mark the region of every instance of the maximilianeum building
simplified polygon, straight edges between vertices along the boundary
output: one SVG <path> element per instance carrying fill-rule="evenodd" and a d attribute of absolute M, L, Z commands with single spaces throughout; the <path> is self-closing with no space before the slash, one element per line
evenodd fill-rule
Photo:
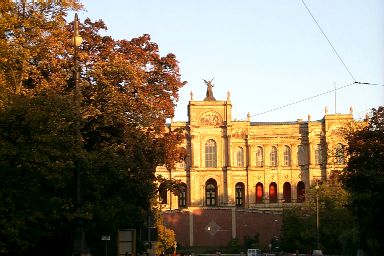
<path fill-rule="evenodd" d="M 298 206 L 306 200 L 306 190 L 318 180 L 326 180 L 332 171 L 344 168 L 344 141 L 338 129 L 346 123 L 353 122 L 352 110 L 347 114 L 328 114 L 326 110 L 322 120 L 300 120 L 289 122 L 251 122 L 249 115 L 246 121 L 234 121 L 231 116 L 232 104 L 229 92 L 226 100 L 216 100 L 213 96 L 211 85 L 208 81 L 207 96 L 204 100 L 194 100 L 192 92 L 188 108 L 188 122 L 171 122 L 168 129 L 185 128 L 186 138 L 182 146 L 186 149 L 187 155 L 185 161 L 176 165 L 175 169 L 169 171 L 164 167 L 158 167 L 156 173 L 164 177 L 179 180 L 183 183 L 179 195 L 174 195 L 160 184 L 159 189 L 162 206 L 164 224 L 176 232 L 178 243 L 186 247 L 201 246 L 219 247 L 227 245 L 231 239 L 237 238 L 242 242 L 245 236 L 252 237 L 258 233 L 262 242 L 268 244 L 271 238 L 279 234 L 281 222 L 281 212 L 284 207 Z"/>

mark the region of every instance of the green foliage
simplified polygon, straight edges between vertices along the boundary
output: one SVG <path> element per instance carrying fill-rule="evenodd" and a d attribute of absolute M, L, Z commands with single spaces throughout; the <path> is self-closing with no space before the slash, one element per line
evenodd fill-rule
<path fill-rule="evenodd" d="M 245 249 L 251 248 L 249 249 L 256 248 L 254 249 L 259 248 L 260 248 L 260 242 L 259 233 L 256 233 L 253 238 L 248 236 L 247 235 L 244 239 L 244 248 L 245 246 L 244 250 Z"/>
<path fill-rule="evenodd" d="M 284 251 L 290 252 L 294 252 L 298 251 L 304 253 L 310 251 L 313 247 L 316 236 L 316 229 L 315 217 L 305 213 L 306 212 L 296 208 L 290 209 L 285 209 L 283 213 L 282 235 L 281 240 L 281 246 Z"/>
<path fill-rule="evenodd" d="M 371 255 L 381 255 L 384 250 L 384 222 L 382 218 L 384 215 L 384 123 L 384 107 L 381 106 L 377 109 L 373 109 L 367 125 L 361 129 L 353 130 L 347 134 L 348 145 L 347 152 L 349 159 L 347 166 L 344 171 L 342 177 L 343 184 L 351 196 L 349 206 L 356 221 L 360 248 L 366 251 Z"/>
<path fill-rule="evenodd" d="M 241 246 L 238 239 L 236 237 L 235 239 L 231 239 L 229 242 L 227 247 L 228 251 L 227 253 L 239 253 L 240 249 L 241 251 Z"/>
<path fill-rule="evenodd" d="M 49 241 L 52 235 L 59 237 L 64 236 L 63 232 L 68 232 L 68 225 L 72 215 L 72 175 L 74 167 L 73 160 L 75 153 L 74 149 L 73 122 L 73 110 L 70 99 L 56 95 L 49 96 L 45 95 L 29 99 L 22 97 L 15 97 L 12 105 L 8 107 L 6 111 L 0 112 L 0 179 L 6 181 L 0 188 L 0 201 L 3 202 L 0 208 L 0 234 L 1 238 L 0 247 L 2 254 L 18 254 L 35 246 L 43 241 Z"/>
<path fill-rule="evenodd" d="M 285 209 L 283 215 L 282 235 L 281 246 L 284 251 L 293 252 L 297 250 L 302 253 L 306 253 L 312 251 L 316 246 L 317 235 L 316 220 L 316 195 L 318 192 L 319 201 L 319 226 L 320 248 L 325 252 L 329 254 L 335 254 L 350 255 L 356 253 L 357 245 L 355 234 L 355 225 L 354 220 L 349 210 L 345 207 L 348 201 L 348 195 L 341 185 L 338 174 L 335 171 L 330 177 L 330 179 L 319 184 L 319 190 L 317 191 L 313 185 L 307 192 L 306 202 L 302 208 Z"/>

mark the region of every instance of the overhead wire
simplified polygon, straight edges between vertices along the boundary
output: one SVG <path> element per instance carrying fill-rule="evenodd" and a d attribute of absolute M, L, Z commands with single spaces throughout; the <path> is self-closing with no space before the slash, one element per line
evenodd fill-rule
<path fill-rule="evenodd" d="M 304 6 L 325 38 L 332 49 L 334 53 L 338 58 L 354 82 L 325 92 L 324 92 L 305 98 L 298 100 L 294 102 L 277 107 L 269 110 L 252 115 L 250 116 L 253 117 L 257 116 L 278 110 L 306 101 L 319 97 L 326 94 L 334 92 L 338 90 L 346 88 L 350 86 L 358 84 L 363 85 L 373 85 L 384 86 L 383 84 L 378 84 L 366 82 L 359 82 L 357 81 L 348 67 L 345 63 L 336 49 L 333 45 L 316 19 L 305 2 L 301 0 Z"/>
<path fill-rule="evenodd" d="M 261 115 L 278 110 L 291 106 L 296 104 L 310 100 L 327 94 L 331 93 L 344 88 L 357 84 L 359 84 L 358 82 L 355 82 L 330 90 L 308 97 L 298 100 L 294 102 L 289 103 L 275 108 L 262 112 L 252 115 L 252 117 L 258 116 Z"/>
<path fill-rule="evenodd" d="M 356 80 L 352 73 L 343 60 L 340 55 L 335 48 L 329 39 L 320 25 L 317 21 L 316 19 L 310 10 L 307 5 L 304 1 L 305 0 L 301 0 L 306 9 L 310 15 L 321 32 L 333 50 L 335 54 L 343 65 L 346 70 L 349 74 L 354 82 L 356 82 Z"/>
<path fill-rule="evenodd" d="M 261 115 L 278 110 L 307 101 L 324 95 L 335 92 L 335 91 L 349 87 L 353 85 L 367 85 L 380 86 L 384 86 L 384 84 L 373 83 L 363 82 L 354 82 L 343 86 L 337 87 L 331 90 L 326 91 L 315 95 L 298 100 L 297 101 L 286 104 L 272 109 L 255 114 L 249 116 L 251 117 L 255 117 Z"/>

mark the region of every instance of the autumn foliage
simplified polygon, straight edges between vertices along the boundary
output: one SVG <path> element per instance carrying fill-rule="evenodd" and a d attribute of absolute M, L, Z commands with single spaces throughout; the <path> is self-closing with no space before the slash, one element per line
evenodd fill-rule
<path fill-rule="evenodd" d="M 40 254 L 69 255 L 73 219 L 77 217 L 74 211 L 74 192 L 73 176 L 75 160 L 80 158 L 82 178 L 82 216 L 87 234 L 87 243 L 91 251 L 97 251 L 101 235 L 110 234 L 115 239 L 117 228 L 140 227 L 156 191 L 154 170 L 159 165 L 165 165 L 169 168 L 182 157 L 178 144 L 183 138 L 182 131 L 171 131 L 166 128 L 166 120 L 174 116 L 174 107 L 178 99 L 178 91 L 184 84 L 180 77 L 178 63 L 174 54 L 159 56 L 159 46 L 151 40 L 149 34 L 128 40 L 116 40 L 101 33 L 107 29 L 103 21 L 84 20 L 79 26 L 83 42 L 78 50 L 78 59 L 80 66 L 80 111 L 75 107 L 73 73 L 74 47 L 70 44 L 74 25 L 68 21 L 68 12 L 81 10 L 82 6 L 74 1 L 31 3 L 23 1 L 0 1 L 0 179 L 8 182 L 0 188 L 0 255 L 29 255 Z M 76 123 L 80 123 L 81 147 L 75 147 L 79 142 L 75 134 Z"/>

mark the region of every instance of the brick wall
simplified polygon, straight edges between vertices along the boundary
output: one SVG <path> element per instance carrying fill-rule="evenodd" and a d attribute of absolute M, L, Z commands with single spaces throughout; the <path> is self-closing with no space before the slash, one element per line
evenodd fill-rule
<path fill-rule="evenodd" d="M 164 224 L 175 231 L 177 241 L 181 246 L 188 247 L 192 246 L 203 247 L 220 247 L 227 246 L 229 242 L 232 238 L 238 238 L 241 244 L 246 236 L 253 238 L 258 233 L 262 245 L 268 245 L 272 237 L 279 234 L 281 227 L 281 223 L 282 217 L 280 213 L 264 212 L 248 209 L 220 208 L 196 208 L 180 211 L 167 211 L 163 213 Z"/>

